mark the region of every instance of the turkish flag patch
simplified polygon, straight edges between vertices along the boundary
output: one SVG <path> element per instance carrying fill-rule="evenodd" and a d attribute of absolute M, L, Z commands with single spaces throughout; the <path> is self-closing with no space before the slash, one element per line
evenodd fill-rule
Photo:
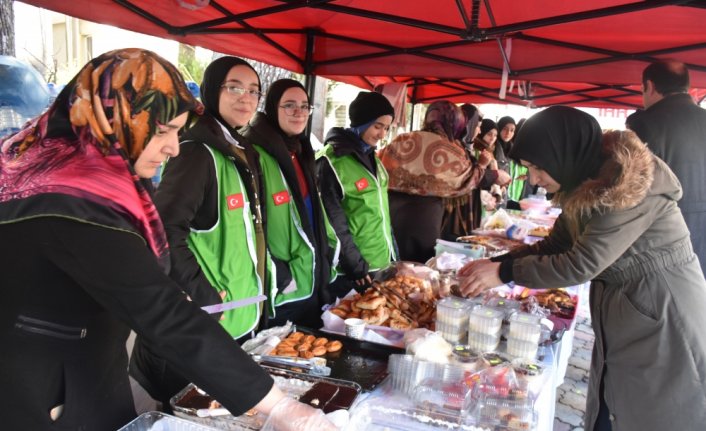
<path fill-rule="evenodd" d="M 362 178 L 355 182 L 355 186 L 359 192 L 365 189 L 369 186 L 369 184 L 366 178 Z"/>
<path fill-rule="evenodd" d="M 288 192 L 286 191 L 288 190 L 284 190 L 277 193 L 274 193 L 272 196 L 274 203 L 276 206 L 281 205 L 290 201 L 290 197 Z"/>
<path fill-rule="evenodd" d="M 244 205 L 243 193 L 237 193 L 237 194 L 233 194 L 226 197 L 227 202 L 227 206 L 229 210 L 233 210 L 235 209 L 242 208 Z"/>

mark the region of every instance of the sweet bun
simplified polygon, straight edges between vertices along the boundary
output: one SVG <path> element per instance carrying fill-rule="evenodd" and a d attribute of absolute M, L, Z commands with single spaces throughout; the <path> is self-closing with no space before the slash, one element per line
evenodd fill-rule
<path fill-rule="evenodd" d="M 301 339 L 305 334 L 301 332 L 294 332 L 287 337 L 288 338 L 296 341 L 297 340 Z"/>
<path fill-rule="evenodd" d="M 343 345 L 341 341 L 335 340 L 327 343 L 325 347 L 328 352 L 334 352 L 339 351 L 342 347 Z"/>
<path fill-rule="evenodd" d="M 348 314 L 345 310 L 338 308 L 334 308 L 329 310 L 332 313 L 344 319 L 347 318 Z"/>
<path fill-rule="evenodd" d="M 312 344 L 313 347 L 317 347 L 320 346 L 325 345 L 328 343 L 328 339 L 323 337 L 319 337 L 321 338 L 317 338 Z"/>
<path fill-rule="evenodd" d="M 386 299 L 383 297 L 374 297 L 369 299 L 364 298 L 360 300 L 356 303 L 357 307 L 362 309 L 369 310 L 374 310 L 386 303 Z"/>
<path fill-rule="evenodd" d="M 313 352 L 309 350 L 299 351 L 299 356 L 303 358 L 308 359 L 312 358 L 315 356 Z"/>

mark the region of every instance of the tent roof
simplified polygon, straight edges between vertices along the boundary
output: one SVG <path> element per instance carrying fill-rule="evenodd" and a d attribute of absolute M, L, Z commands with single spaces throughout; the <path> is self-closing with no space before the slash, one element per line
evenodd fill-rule
<path fill-rule="evenodd" d="M 507 74 L 505 103 L 528 103 L 539 106 L 561 103 L 584 106 L 616 106 L 636 108 L 641 106 L 640 80 L 642 69 L 654 59 L 672 58 L 685 62 L 690 69 L 692 86 L 706 90 L 706 3 L 699 0 L 669 0 L 630 1 L 620 0 L 566 1 L 526 0 L 404 0 L 79 0 L 24 0 L 31 4 L 85 19 L 204 47 L 220 52 L 247 57 L 302 73 L 324 76 L 368 88 L 384 82 L 403 81 L 408 83 L 410 100 L 428 102 L 440 98 L 474 103 L 497 102 L 504 69 Z M 706 93 L 697 90 L 697 98 Z"/>

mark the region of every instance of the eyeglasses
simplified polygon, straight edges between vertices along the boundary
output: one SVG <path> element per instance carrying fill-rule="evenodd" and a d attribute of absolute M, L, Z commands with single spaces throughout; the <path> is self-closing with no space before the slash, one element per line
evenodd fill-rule
<path fill-rule="evenodd" d="M 307 104 L 303 104 L 299 106 L 295 102 L 290 102 L 279 106 L 284 110 L 287 116 L 294 116 L 298 112 L 304 113 L 306 115 L 310 115 L 313 111 L 315 107 L 312 105 Z"/>
<path fill-rule="evenodd" d="M 225 88 L 227 92 L 233 95 L 239 95 L 241 96 L 246 94 L 251 97 L 259 99 L 264 94 L 257 90 L 250 90 L 234 86 L 222 85 L 221 88 Z"/>

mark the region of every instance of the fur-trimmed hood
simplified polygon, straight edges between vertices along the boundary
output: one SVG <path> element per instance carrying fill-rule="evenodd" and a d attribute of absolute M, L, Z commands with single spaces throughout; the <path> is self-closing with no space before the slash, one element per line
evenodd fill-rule
<path fill-rule="evenodd" d="M 581 218 L 595 212 L 601 212 L 622 210 L 636 206 L 650 195 L 664 195 L 676 201 L 680 199 L 682 194 L 680 183 L 670 169 L 647 148 L 632 131 L 608 131 L 603 136 L 602 157 L 604 161 L 596 177 L 585 181 L 572 192 L 566 195 L 558 193 L 555 199 L 559 202 L 567 215 L 573 219 Z"/>

